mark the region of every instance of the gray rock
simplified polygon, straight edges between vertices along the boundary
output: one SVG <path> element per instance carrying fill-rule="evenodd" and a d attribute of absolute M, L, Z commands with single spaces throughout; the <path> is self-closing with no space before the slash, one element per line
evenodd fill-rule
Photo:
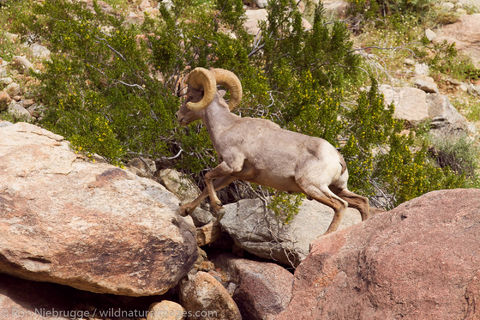
<path fill-rule="evenodd" d="M 443 2 L 442 4 L 441 2 L 441 7 L 446 11 L 450 11 L 454 9 L 455 7 L 455 5 L 453 3 L 449 2 Z"/>
<path fill-rule="evenodd" d="M 215 219 L 211 212 L 210 212 L 199 207 L 197 207 L 190 215 L 193 220 L 196 227 L 200 227 L 205 225 L 211 222 Z"/>
<path fill-rule="evenodd" d="M 144 177 L 149 177 L 147 178 L 153 177 L 156 171 L 156 167 L 155 163 L 156 162 L 151 159 L 140 157 L 136 157 L 138 158 L 131 159 L 127 164 L 127 168 L 133 173 L 139 176 Z"/>
<path fill-rule="evenodd" d="M 9 32 L 5 32 L 4 34 L 8 41 L 9 40 L 11 42 L 15 42 L 21 37 L 17 34 L 14 34 Z"/>
<path fill-rule="evenodd" d="M 469 132 L 471 129 L 466 118 L 459 113 L 456 109 L 450 102 L 447 96 L 440 94 L 428 94 L 427 97 L 428 110 L 429 114 L 429 118 L 432 119 L 431 125 L 434 130 L 438 130 L 441 129 L 442 133 L 449 132 L 457 132 L 461 131 L 465 132 Z"/>
<path fill-rule="evenodd" d="M 425 35 L 426 37 L 429 41 L 433 41 L 436 37 L 436 33 L 430 29 L 426 29 L 425 31 Z"/>
<path fill-rule="evenodd" d="M 20 94 L 21 94 L 21 89 L 20 85 L 14 82 L 13 82 L 9 84 L 8 84 L 4 90 L 8 93 L 10 97 L 16 96 Z"/>
<path fill-rule="evenodd" d="M 429 68 L 427 64 L 423 63 L 416 63 L 414 67 L 414 74 L 417 76 L 428 76 L 429 74 Z"/>
<path fill-rule="evenodd" d="M 25 121 L 30 122 L 34 119 L 33 118 L 29 112 L 22 106 L 22 104 L 15 101 L 12 101 L 9 105 L 7 109 L 7 112 L 11 115 L 12 115 L 15 120 L 20 121 Z"/>
<path fill-rule="evenodd" d="M 438 93 L 439 91 L 437 84 L 434 82 L 433 78 L 423 76 L 425 77 L 419 77 L 415 78 L 414 83 L 415 86 L 420 89 L 426 92 L 427 93 Z"/>
<path fill-rule="evenodd" d="M 265 8 L 267 6 L 268 2 L 267 0 L 255 0 L 255 3 L 258 8 Z"/>
<path fill-rule="evenodd" d="M 277 261 L 287 265 L 297 265 L 309 254 L 309 246 L 311 242 L 325 233 L 333 217 L 333 210 L 326 206 L 315 201 L 304 200 L 299 212 L 289 224 L 285 224 L 270 211 L 265 212 L 263 202 L 257 199 L 244 199 L 236 203 L 225 205 L 225 216 L 219 221 L 223 228 L 241 248 L 260 257 Z M 360 214 L 356 209 L 348 208 L 340 225 L 339 230 L 357 223 L 361 222 Z"/>
<path fill-rule="evenodd" d="M 5 127 L 12 125 L 14 124 L 8 121 L 6 121 L 0 120 L 0 128 Z"/>
<path fill-rule="evenodd" d="M 31 115 L 32 116 L 36 118 L 40 118 L 43 117 L 44 113 L 46 110 L 46 109 L 43 105 L 39 104 L 33 104 L 27 108 L 27 110 Z"/>
<path fill-rule="evenodd" d="M 3 77 L 5 78 L 0 78 L 0 87 L 3 87 L 8 85 L 12 83 L 13 83 L 13 79 L 10 77 Z"/>
<path fill-rule="evenodd" d="M 49 59 L 51 54 L 50 50 L 43 46 L 37 43 L 35 43 L 30 46 L 30 49 L 33 57 L 40 59 Z"/>
<path fill-rule="evenodd" d="M 426 99 L 427 95 L 424 91 L 416 88 L 404 87 L 393 87 L 389 85 L 381 85 L 378 90 L 385 96 L 385 104 L 388 105 L 392 103 L 395 105 L 394 118 L 408 121 L 414 124 L 429 118 L 428 107 Z"/>
<path fill-rule="evenodd" d="M 31 280 L 53 282 L 92 292 L 136 296 L 160 295 L 176 285 L 192 267 L 197 257 L 197 250 L 195 229 L 183 218 L 178 215 L 178 199 L 158 183 L 105 163 L 92 163 L 70 149 L 69 143 L 60 136 L 31 124 L 19 122 L 13 125 L 0 128 L 0 251 L 0 272 Z"/>
<path fill-rule="evenodd" d="M 28 74 L 30 71 L 31 70 L 35 69 L 34 68 L 33 64 L 25 57 L 23 56 L 14 56 L 12 60 L 12 64 L 16 69 L 18 71 L 23 74 Z"/>
<path fill-rule="evenodd" d="M 160 181 L 168 190 L 174 194 L 180 199 L 181 203 L 187 203 L 192 201 L 197 198 L 201 191 L 189 177 L 173 169 L 162 169 L 158 174 Z"/>

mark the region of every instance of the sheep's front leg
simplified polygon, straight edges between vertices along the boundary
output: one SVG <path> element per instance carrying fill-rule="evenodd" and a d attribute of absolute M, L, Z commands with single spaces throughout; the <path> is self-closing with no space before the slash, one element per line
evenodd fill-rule
<path fill-rule="evenodd" d="M 185 204 L 180 207 L 180 215 L 185 216 L 193 212 L 198 205 L 208 196 L 208 189 L 204 188 L 202 192 L 196 199 L 189 203 Z M 238 178 L 230 176 L 226 176 L 213 181 L 213 183 L 216 191 L 222 189 Z"/>
<path fill-rule="evenodd" d="M 208 194 L 210 199 L 211 208 L 215 214 L 219 214 L 219 213 L 222 208 L 221 202 L 218 197 L 215 191 L 215 188 L 213 184 L 213 179 L 219 178 L 232 175 L 231 174 L 234 170 L 229 166 L 228 166 L 226 162 L 222 162 L 222 163 L 210 171 L 205 175 L 205 179 L 206 189 L 208 190 Z"/>

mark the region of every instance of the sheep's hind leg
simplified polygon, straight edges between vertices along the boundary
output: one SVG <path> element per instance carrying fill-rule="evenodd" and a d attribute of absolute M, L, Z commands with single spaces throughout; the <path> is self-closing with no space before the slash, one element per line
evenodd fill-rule
<path fill-rule="evenodd" d="M 334 215 L 332 221 L 329 226 L 325 234 L 327 234 L 336 231 L 343 217 L 345 209 L 348 205 L 348 203 L 340 198 L 336 195 L 326 186 L 317 187 L 317 186 L 313 184 L 303 183 L 301 182 L 297 182 L 307 196 L 312 198 L 321 203 L 330 207 L 334 210 Z"/>
<path fill-rule="evenodd" d="M 368 198 L 359 195 L 352 192 L 347 189 L 340 189 L 335 187 L 331 187 L 331 190 L 338 196 L 344 200 L 347 201 L 349 206 L 359 210 L 363 221 L 367 220 L 370 216 L 369 203 Z"/>
<path fill-rule="evenodd" d="M 208 188 L 204 188 L 202 192 L 196 199 L 189 203 L 185 204 L 180 207 L 180 215 L 185 216 L 193 212 L 197 206 L 201 204 L 201 203 L 209 194 Z M 224 176 L 213 181 L 215 191 L 221 190 L 222 189 L 227 186 L 232 182 L 236 180 L 237 180 L 237 178 L 232 176 Z"/>

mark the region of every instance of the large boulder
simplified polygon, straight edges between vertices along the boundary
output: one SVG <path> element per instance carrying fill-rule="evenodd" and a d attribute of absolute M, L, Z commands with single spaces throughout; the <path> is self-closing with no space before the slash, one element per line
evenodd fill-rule
<path fill-rule="evenodd" d="M 221 226 L 233 238 L 237 245 L 249 252 L 262 258 L 271 259 L 287 265 L 296 265 L 308 255 L 310 242 L 324 234 L 333 218 L 333 210 L 326 206 L 315 201 L 304 200 L 300 207 L 299 212 L 290 223 L 286 224 L 270 210 L 265 211 L 263 202 L 258 199 L 244 199 L 236 203 L 225 205 L 225 215 L 220 221 Z M 341 223 L 339 229 L 361 222 L 360 214 L 356 209 L 348 208 Z"/>
<path fill-rule="evenodd" d="M 71 150 L 68 142 L 56 134 L 27 123 L 18 123 L 14 125 L 0 126 L 0 224 L 0 271 L 27 279 L 59 283 L 92 292 L 139 296 L 162 294 L 175 285 L 191 268 L 197 258 L 196 233 L 191 223 L 176 214 L 179 200 L 157 183 L 105 163 L 87 161 Z"/>
<path fill-rule="evenodd" d="M 455 43 L 456 48 L 461 52 L 469 56 L 473 61 L 477 67 L 480 67 L 480 12 L 475 14 L 462 16 L 457 22 L 450 24 L 444 26 L 437 31 L 437 36 L 435 39 L 436 42 L 441 42 L 445 41 Z"/>
<path fill-rule="evenodd" d="M 480 189 L 458 189 L 432 192 L 407 202 L 388 212 L 374 216 L 364 223 L 326 236 L 313 243 L 310 255 L 296 270 L 293 291 L 293 297 L 287 309 L 278 316 L 275 320 L 306 319 L 462 319 L 480 319 Z"/>

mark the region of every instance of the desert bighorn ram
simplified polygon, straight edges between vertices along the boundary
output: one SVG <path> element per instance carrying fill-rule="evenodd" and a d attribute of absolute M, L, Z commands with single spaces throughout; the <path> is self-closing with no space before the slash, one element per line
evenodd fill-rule
<path fill-rule="evenodd" d="M 275 188 L 282 191 L 293 192 L 300 192 L 334 209 L 334 217 L 326 233 L 336 231 L 347 205 L 359 209 L 363 221 L 369 217 L 369 206 L 367 198 L 357 195 L 347 189 L 348 172 L 343 157 L 332 145 L 325 140 L 282 129 L 276 124 L 268 120 L 253 118 L 243 118 L 229 112 L 238 105 L 242 97 L 242 89 L 240 81 L 232 72 L 221 69 L 211 69 L 197 68 L 190 72 L 187 82 L 188 86 L 186 98 L 176 115 L 180 124 L 186 125 L 200 118 L 206 127 L 216 150 L 220 157 L 221 163 L 205 175 L 206 187 L 198 198 L 191 202 L 182 206 L 180 210 L 182 215 L 190 214 L 208 195 L 210 197 L 211 207 L 216 214 L 222 207 L 215 191 L 223 188 L 235 180 L 239 179 Z M 217 84 L 223 86 L 230 91 L 231 98 L 227 104 L 217 89 Z"/>

